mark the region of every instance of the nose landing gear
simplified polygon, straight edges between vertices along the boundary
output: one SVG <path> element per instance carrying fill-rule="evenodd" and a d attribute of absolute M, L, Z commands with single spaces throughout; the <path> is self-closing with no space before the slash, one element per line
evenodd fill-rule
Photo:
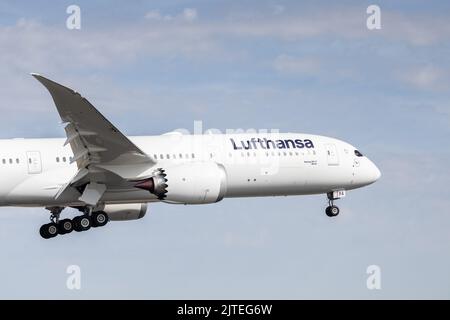
<path fill-rule="evenodd" d="M 340 199 L 341 197 L 345 197 L 345 191 L 343 190 L 339 191 L 328 192 L 327 194 L 328 202 L 328 206 L 325 211 L 326 215 L 329 217 L 334 217 L 338 215 L 339 215 L 340 210 L 339 209 L 335 204 L 334 206 L 334 200 Z"/>
<path fill-rule="evenodd" d="M 329 201 L 329 205 L 326 209 L 325 211 L 327 216 L 330 217 L 334 217 L 338 215 L 340 211 L 338 207 L 332 204 L 332 201 Z"/>

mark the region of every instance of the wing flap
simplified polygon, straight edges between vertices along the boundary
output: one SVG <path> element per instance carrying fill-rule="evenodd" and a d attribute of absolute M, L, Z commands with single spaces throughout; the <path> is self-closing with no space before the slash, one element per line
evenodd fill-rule
<path fill-rule="evenodd" d="M 79 200 L 91 205 L 95 206 L 101 198 L 105 192 L 107 188 L 106 185 L 97 183 L 91 182 L 86 187 L 83 193 L 80 197 Z"/>

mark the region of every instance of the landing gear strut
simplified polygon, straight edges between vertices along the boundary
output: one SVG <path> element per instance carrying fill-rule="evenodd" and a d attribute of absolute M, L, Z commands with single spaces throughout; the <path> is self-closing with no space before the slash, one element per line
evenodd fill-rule
<path fill-rule="evenodd" d="M 46 239 L 55 238 L 58 234 L 62 235 L 70 233 L 74 230 L 78 232 L 86 231 L 94 227 L 101 227 L 106 225 L 109 220 L 108 215 L 102 211 L 93 212 L 93 209 L 89 207 L 77 208 L 85 214 L 83 214 L 72 219 L 66 219 L 60 220 L 60 214 L 66 208 L 62 207 L 47 207 L 46 209 L 51 212 L 50 219 L 50 223 L 42 225 L 39 231 L 42 238 Z"/>
<path fill-rule="evenodd" d="M 340 211 L 338 207 L 335 205 L 334 204 L 334 200 L 336 200 L 340 198 L 335 196 L 333 192 L 329 192 L 328 194 L 327 192 L 328 202 L 328 206 L 325 211 L 326 215 L 329 217 L 334 217 L 338 215 Z"/>

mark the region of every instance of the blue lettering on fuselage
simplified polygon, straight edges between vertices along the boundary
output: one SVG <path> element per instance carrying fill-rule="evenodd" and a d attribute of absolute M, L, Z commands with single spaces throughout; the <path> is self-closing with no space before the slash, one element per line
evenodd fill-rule
<path fill-rule="evenodd" d="M 241 140 L 236 142 L 233 138 L 229 138 L 234 150 L 242 150 L 257 149 L 261 148 L 262 149 L 277 149 L 314 148 L 314 145 L 312 141 L 308 139 L 291 139 L 275 140 L 264 138 L 263 139 L 259 138 L 252 138 L 249 140 Z"/>

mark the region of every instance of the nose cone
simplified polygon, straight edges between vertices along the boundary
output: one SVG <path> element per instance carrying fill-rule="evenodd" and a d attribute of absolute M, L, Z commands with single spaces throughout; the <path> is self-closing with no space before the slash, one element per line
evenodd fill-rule
<path fill-rule="evenodd" d="M 371 161 L 369 159 L 369 164 L 367 170 L 367 179 L 369 184 L 372 183 L 376 182 L 381 176 L 381 173 L 377 166 Z"/>

